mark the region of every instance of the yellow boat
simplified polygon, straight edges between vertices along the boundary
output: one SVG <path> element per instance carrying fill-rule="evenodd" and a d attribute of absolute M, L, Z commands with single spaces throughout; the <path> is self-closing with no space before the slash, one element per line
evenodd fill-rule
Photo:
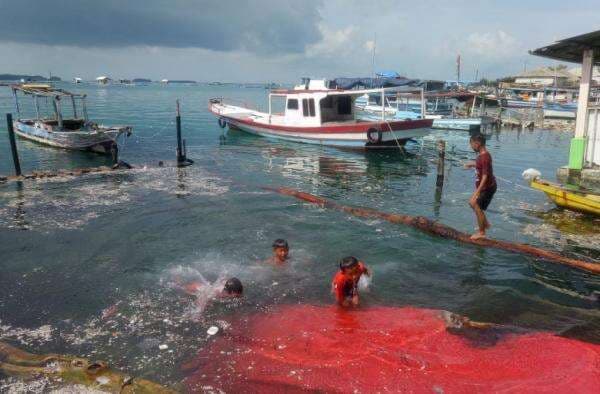
<path fill-rule="evenodd" d="M 600 194 L 588 190 L 565 186 L 538 179 L 534 179 L 530 184 L 532 188 L 542 191 L 559 207 L 590 214 L 600 216 Z"/>

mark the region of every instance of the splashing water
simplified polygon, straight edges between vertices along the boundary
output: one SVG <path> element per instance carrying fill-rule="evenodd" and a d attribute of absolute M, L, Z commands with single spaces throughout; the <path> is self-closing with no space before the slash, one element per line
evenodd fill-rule
<path fill-rule="evenodd" d="M 194 297 L 194 307 L 188 312 L 188 316 L 193 320 L 200 319 L 209 302 L 217 298 L 223 289 L 226 279 L 225 275 L 221 274 L 213 283 L 209 282 L 198 270 L 191 267 L 177 266 L 168 270 L 169 278 L 167 282 L 167 286 Z"/>

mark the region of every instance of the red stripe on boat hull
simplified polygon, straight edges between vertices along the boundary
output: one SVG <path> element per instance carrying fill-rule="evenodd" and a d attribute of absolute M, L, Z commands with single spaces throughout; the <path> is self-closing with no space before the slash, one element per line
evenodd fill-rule
<path fill-rule="evenodd" d="M 333 134 L 338 133 L 365 133 L 370 129 L 374 128 L 383 132 L 398 131 L 415 129 L 430 128 L 433 123 L 433 119 L 408 120 L 384 122 L 361 122 L 353 124 L 344 124 L 309 127 L 301 127 L 278 125 L 256 122 L 250 119 L 231 117 L 219 114 L 211 109 L 211 112 L 221 118 L 250 126 L 273 130 L 280 132 L 307 133 L 329 133 Z"/>

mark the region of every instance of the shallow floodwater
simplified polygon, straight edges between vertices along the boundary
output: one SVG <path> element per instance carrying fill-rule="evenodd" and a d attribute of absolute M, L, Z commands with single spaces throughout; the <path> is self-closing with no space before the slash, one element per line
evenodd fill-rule
<path fill-rule="evenodd" d="M 473 189 L 474 173 L 461 168 L 464 161 L 474 158 L 465 132 L 434 131 L 428 138 L 408 144 L 408 153 L 351 151 L 270 140 L 231 130 L 224 135 L 206 106 L 209 97 L 234 97 L 267 106 L 265 89 L 201 86 L 80 86 L 65 84 L 66 89 L 88 93 L 90 117 L 97 122 L 133 125 L 134 133 L 121 148 L 121 157 L 137 168 L 132 171 L 0 184 L 0 339 L 33 352 L 58 352 L 103 359 L 131 374 L 174 385 L 182 380 L 182 366 L 211 340 L 205 331 L 211 326 L 226 328 L 230 316 L 290 303 L 330 304 L 330 280 L 341 257 L 354 254 L 373 268 L 374 276 L 370 291 L 363 296 L 363 307 L 378 305 L 413 306 L 449 310 L 477 320 L 545 331 L 600 344 L 600 280 L 592 275 L 518 254 L 462 245 L 384 221 L 358 219 L 343 213 L 321 209 L 263 189 L 282 185 L 330 198 L 340 203 L 433 218 L 462 230 L 471 232 L 476 224 L 467 202 Z M 552 180 L 557 167 L 566 163 L 570 133 L 542 130 L 527 131 L 501 130 L 488 139 L 500 188 L 488 212 L 492 224 L 491 237 L 533 244 L 577 257 L 600 258 L 600 221 L 556 209 L 542 193 L 529 189 L 519 175 L 532 166 Z M 95 154 L 65 152 L 18 140 L 23 171 L 105 165 L 108 160 Z M 246 296 L 239 302 L 214 301 L 203 305 L 172 284 L 201 276 L 210 282 L 226 276 L 238 276 L 244 284 Z M 184 136 L 193 166 L 180 170 L 171 166 L 175 157 L 174 109 L 177 98 L 181 100 Z M 272 240 L 285 237 L 291 245 L 291 262 L 280 269 L 260 262 L 269 257 Z M 435 198 L 436 164 L 435 140 L 447 140 L 446 180 L 440 203 Z M 0 123 L 0 175 L 13 173 L 4 119 Z M 13 111 L 8 88 L 0 91 L 0 113 Z M 9 378 L 0 382 L 1 388 L 21 384 Z M 161 159 L 167 163 L 162 169 L 156 165 Z"/>

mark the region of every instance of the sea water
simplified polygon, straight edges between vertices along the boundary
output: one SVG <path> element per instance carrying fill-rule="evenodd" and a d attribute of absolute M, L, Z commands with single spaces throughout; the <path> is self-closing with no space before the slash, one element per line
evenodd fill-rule
<path fill-rule="evenodd" d="M 473 231 L 476 222 L 467 203 L 474 186 L 474 172 L 462 168 L 464 161 L 475 158 L 468 145 L 468 132 L 435 130 L 432 134 L 407 146 L 407 152 L 360 152 L 271 140 L 220 128 L 206 107 L 209 97 L 236 97 L 266 108 L 266 90 L 227 86 L 190 85 L 104 86 L 62 84 L 64 88 L 87 94 L 89 118 L 99 123 L 133 125 L 134 133 L 121 146 L 121 158 L 136 167 L 131 171 L 0 184 L 0 339 L 37 353 L 68 353 L 106 361 L 134 376 L 143 376 L 169 385 L 182 381 L 182 365 L 210 342 L 209 327 L 227 328 L 231 317 L 284 304 L 331 304 L 330 281 L 342 256 L 355 255 L 373 270 L 374 280 L 361 299 L 363 306 L 412 306 L 448 310 L 478 320 L 553 332 L 587 341 L 600 342 L 599 281 L 590 274 L 505 251 L 468 246 L 424 234 L 413 229 L 373 219 L 361 219 L 268 192 L 265 187 L 287 186 L 329 198 L 343 204 L 370 207 L 384 211 L 426 216 L 465 231 Z M 538 129 L 532 131 L 500 130 L 488 139 L 499 189 L 488 211 L 492 238 L 528 243 L 578 257 L 600 258 L 599 220 L 556 209 L 542 193 L 531 189 L 519 178 L 524 169 L 536 168 L 551 180 L 557 167 L 566 163 L 571 134 Z M 244 284 L 245 297 L 240 301 L 209 300 L 194 314 L 189 314 L 199 300 L 167 284 L 173 269 L 200 274 L 209 285 L 225 277 L 237 276 Z M 18 139 L 23 172 L 110 164 L 107 158 L 93 154 L 62 151 Z M 181 101 L 183 133 L 193 166 L 181 169 L 172 168 L 176 145 L 174 116 L 176 98 Z M 291 246 L 290 260 L 283 268 L 264 264 L 275 238 L 286 238 Z M 436 140 L 447 141 L 445 184 L 440 201 L 435 198 L 436 166 Z M 5 123 L 0 121 L 0 175 L 13 173 Z M 14 112 L 8 88 L 0 91 L 0 113 Z"/>

